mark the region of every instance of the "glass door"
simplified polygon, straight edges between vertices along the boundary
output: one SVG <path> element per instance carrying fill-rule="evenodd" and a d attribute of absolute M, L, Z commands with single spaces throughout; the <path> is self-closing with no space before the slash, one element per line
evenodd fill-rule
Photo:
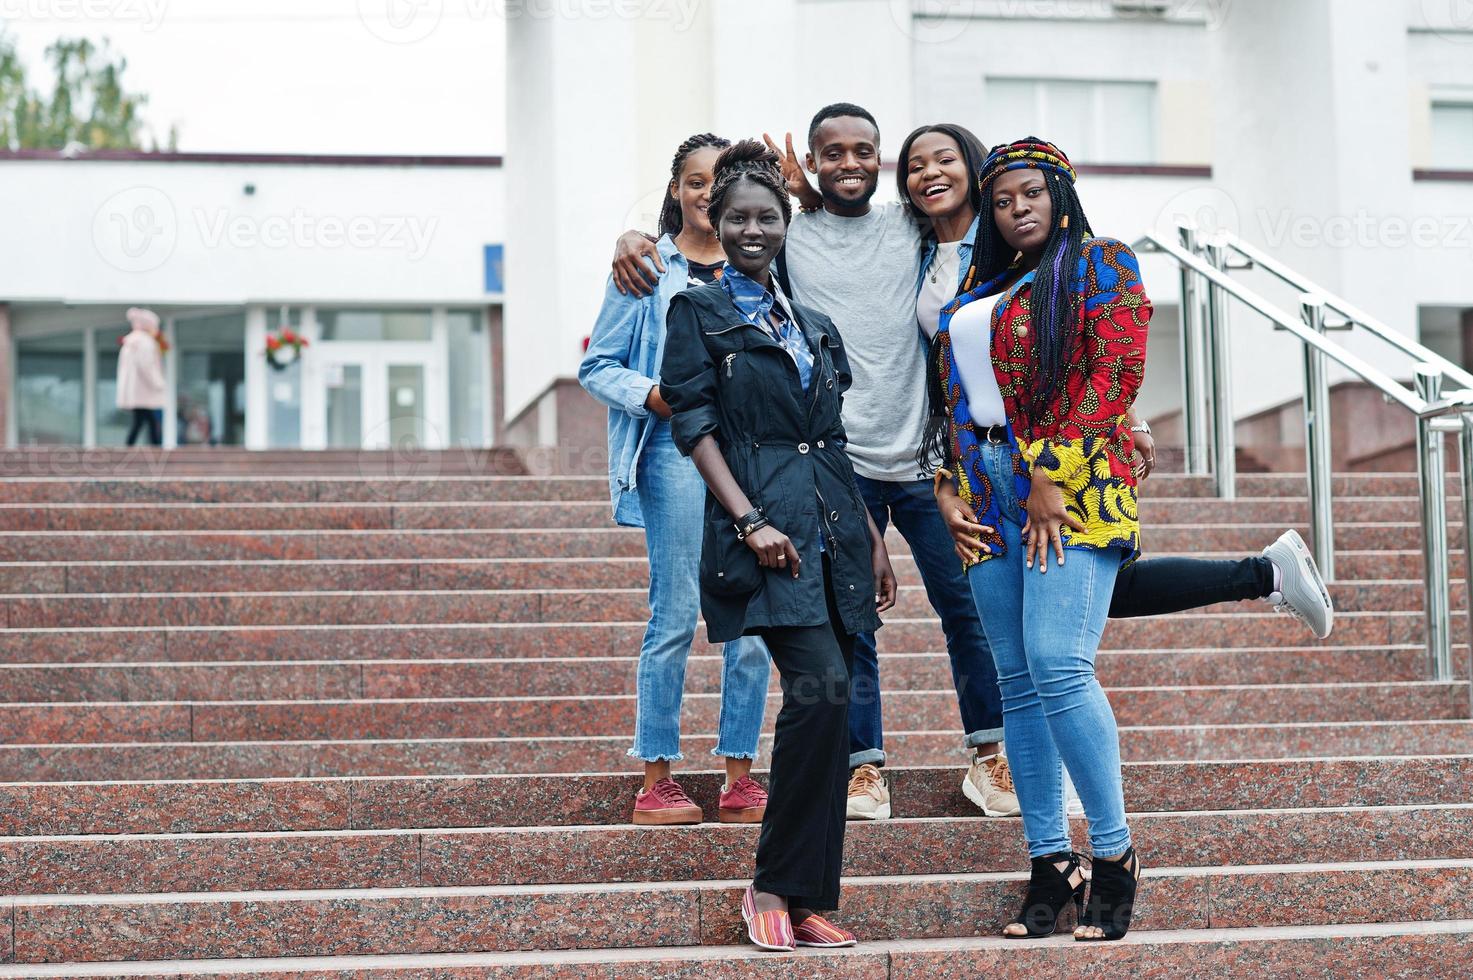
<path fill-rule="evenodd" d="M 430 390 L 438 375 L 433 368 L 434 352 L 430 345 L 410 344 L 377 345 L 342 342 L 323 342 L 316 353 L 318 378 L 323 389 L 321 428 L 324 448 L 398 449 L 439 448 L 443 447 L 442 426 L 434 417 Z"/>

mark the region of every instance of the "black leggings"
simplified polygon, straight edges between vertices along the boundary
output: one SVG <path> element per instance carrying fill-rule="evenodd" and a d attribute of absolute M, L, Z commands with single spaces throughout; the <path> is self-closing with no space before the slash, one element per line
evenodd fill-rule
<path fill-rule="evenodd" d="M 1262 556 L 1234 561 L 1171 557 L 1140 560 L 1122 569 L 1117 576 L 1109 612 L 1110 618 L 1127 618 L 1174 613 L 1215 603 L 1268 597 L 1273 592 L 1273 564 Z"/>
<path fill-rule="evenodd" d="M 837 908 L 845 829 L 849 766 L 848 704 L 854 641 L 843 629 L 833 596 L 828 556 L 823 559 L 829 622 L 824 626 L 767 628 L 759 631 L 780 674 L 783 703 L 776 720 L 769 781 L 769 797 L 756 854 L 755 889 L 786 897 L 792 907 L 823 911 Z"/>
<path fill-rule="evenodd" d="M 126 444 L 132 446 L 135 442 L 145 424 L 148 430 L 149 445 L 160 446 L 162 442 L 160 419 L 160 412 L 154 409 L 142 408 L 132 408 L 133 419 L 132 424 L 127 436 Z"/>

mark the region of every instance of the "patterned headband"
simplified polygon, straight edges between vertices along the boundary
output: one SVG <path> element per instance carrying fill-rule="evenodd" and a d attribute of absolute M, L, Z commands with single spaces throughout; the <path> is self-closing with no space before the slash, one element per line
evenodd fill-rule
<path fill-rule="evenodd" d="M 993 181 L 1003 173 L 1011 170 L 1028 168 L 1052 171 L 1073 184 L 1077 175 L 1066 155 L 1053 144 L 1030 138 L 1007 144 L 1003 144 L 993 148 L 983 166 L 979 180 L 979 189 L 985 194 Z"/>

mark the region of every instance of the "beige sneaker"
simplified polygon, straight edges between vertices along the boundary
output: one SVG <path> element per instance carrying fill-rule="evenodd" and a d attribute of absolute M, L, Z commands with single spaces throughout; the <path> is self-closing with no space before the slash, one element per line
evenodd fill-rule
<path fill-rule="evenodd" d="M 870 764 L 863 764 L 854 770 L 849 784 L 846 815 L 847 819 L 889 820 L 891 813 L 890 796 L 885 779 L 878 768 Z"/>
<path fill-rule="evenodd" d="M 988 817 L 1003 817 L 1018 816 L 1021 812 L 1007 759 L 1002 754 L 974 758 L 967 772 L 962 785 L 964 795 L 979 807 Z"/>

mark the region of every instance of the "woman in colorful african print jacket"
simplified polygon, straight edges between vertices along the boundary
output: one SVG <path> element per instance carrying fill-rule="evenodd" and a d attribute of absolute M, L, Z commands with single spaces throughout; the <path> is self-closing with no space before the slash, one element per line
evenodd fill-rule
<path fill-rule="evenodd" d="M 937 492 L 959 492 L 983 526 L 982 551 L 971 560 L 967 573 L 996 664 L 1004 709 L 1004 730 L 1033 869 L 1021 915 L 1003 933 L 1021 938 L 1053 934 L 1060 913 L 1071 901 L 1080 911 L 1076 940 L 1120 939 L 1128 928 L 1139 870 L 1124 812 L 1118 738 L 1112 711 L 1093 666 L 1117 573 L 1140 552 L 1129 410 L 1143 377 L 1147 329 L 1152 310 L 1132 251 L 1119 241 L 1093 237 L 1073 186 L 1076 176 L 1063 152 L 1032 137 L 993 149 L 979 177 L 984 203 L 978 238 L 977 285 L 944 308 L 931 352 L 933 425 L 920 455 L 942 465 Z M 1079 855 L 1072 852 L 1062 797 L 1065 766 L 1077 789 L 1088 817 L 1094 871 L 1087 905 Z"/>

